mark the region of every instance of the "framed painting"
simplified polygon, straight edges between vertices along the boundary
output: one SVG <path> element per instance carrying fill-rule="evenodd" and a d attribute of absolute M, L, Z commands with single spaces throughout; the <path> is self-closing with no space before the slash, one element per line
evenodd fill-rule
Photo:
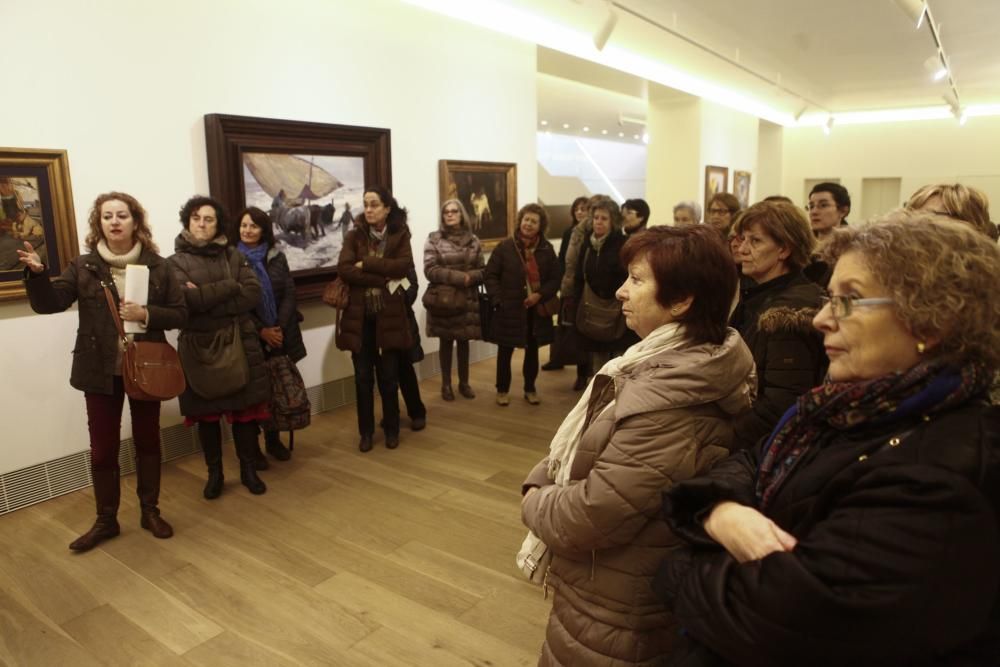
<path fill-rule="evenodd" d="M 0 148 L 0 249 L 0 301 L 24 298 L 26 293 L 22 283 L 24 265 L 20 263 L 16 251 L 23 248 L 29 242 L 48 267 L 48 274 L 53 277 L 59 275 L 79 251 L 72 196 L 67 152 L 63 150 Z"/>
<path fill-rule="evenodd" d="M 729 170 L 727 167 L 715 166 L 706 166 L 705 175 L 705 197 L 703 210 L 707 211 L 709 201 L 715 194 L 728 191 L 728 178 Z"/>
<path fill-rule="evenodd" d="M 479 162 L 451 160 L 439 160 L 440 204 L 449 199 L 458 199 L 464 204 L 471 218 L 472 230 L 479 238 L 484 250 L 490 250 L 513 233 L 517 209 L 516 182 L 516 163 Z"/>
<path fill-rule="evenodd" d="M 391 189 L 390 131 L 386 129 L 216 114 L 207 114 L 205 124 L 210 192 L 226 206 L 232 216 L 247 206 L 255 206 L 270 213 L 274 227 L 276 247 L 287 256 L 299 300 L 319 299 L 325 285 L 336 277 L 336 266 L 344 238 L 363 209 L 363 190 L 366 185 L 381 185 Z"/>
<path fill-rule="evenodd" d="M 742 171 L 734 170 L 733 187 L 733 193 L 739 201 L 741 209 L 745 209 L 749 206 L 750 192 L 751 173 L 747 171 Z"/>

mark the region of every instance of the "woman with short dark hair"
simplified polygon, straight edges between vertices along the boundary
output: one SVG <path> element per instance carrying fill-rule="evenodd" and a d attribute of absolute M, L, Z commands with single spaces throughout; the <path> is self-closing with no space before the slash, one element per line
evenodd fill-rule
<path fill-rule="evenodd" d="M 559 288 L 560 274 L 555 252 L 551 244 L 544 236 L 547 225 L 547 214 L 539 204 L 531 203 L 524 206 L 518 211 L 515 230 L 511 238 L 505 239 L 492 251 L 485 273 L 485 286 L 495 309 L 492 332 L 498 346 L 496 384 L 498 405 L 508 406 L 511 381 L 511 361 L 514 349 L 521 346 L 525 350 L 522 371 L 524 383 L 524 398 L 530 405 L 540 404 L 535 385 L 538 372 L 538 348 L 553 339 L 552 318 L 538 313 L 537 307 L 554 299 Z"/>
<path fill-rule="evenodd" d="M 717 232 L 704 226 L 656 226 L 629 238 L 620 254 L 629 274 L 617 291 L 628 325 L 641 340 L 600 370 L 550 442 L 550 456 L 537 464 L 523 484 L 522 521 L 552 551 L 551 565 L 542 576 L 555 595 L 539 665 L 654 665 L 669 654 L 678 634 L 676 623 L 657 600 L 649 584 L 659 564 L 679 541 L 657 517 L 662 491 L 677 482 L 706 472 L 712 463 L 727 456 L 733 436 L 733 417 L 748 409 L 752 382 L 753 359 L 738 333 L 725 325 L 738 278 L 729 254 Z"/>
<path fill-rule="evenodd" d="M 734 194 L 721 192 L 716 194 L 709 200 L 706 212 L 706 223 L 718 230 L 724 238 L 728 238 L 729 232 L 741 209 L 740 202 Z"/>
<path fill-rule="evenodd" d="M 227 224 L 226 212 L 221 203 L 210 197 L 196 196 L 189 199 L 180 210 L 180 222 L 184 227 L 175 240 L 175 254 L 168 259 L 183 289 L 190 315 L 187 325 L 181 331 L 179 341 L 188 387 L 179 399 L 181 412 L 188 427 L 196 425 L 208 472 L 203 494 L 206 499 L 218 498 L 224 487 L 221 420 L 224 416 L 230 424 L 240 466 L 241 483 L 254 495 L 266 493 L 266 486 L 257 474 L 255 460 L 258 449 L 258 422 L 269 418 L 270 383 L 256 327 L 251 315 L 261 300 L 260 282 L 244 256 L 229 244 L 226 234 Z M 235 325 L 239 335 L 248 370 L 248 381 L 242 387 L 220 396 L 212 387 L 214 378 L 204 360 L 215 353 L 222 332 Z M 198 351 L 202 356 L 182 354 L 185 348 Z M 199 383 L 193 377 L 203 377 Z"/>

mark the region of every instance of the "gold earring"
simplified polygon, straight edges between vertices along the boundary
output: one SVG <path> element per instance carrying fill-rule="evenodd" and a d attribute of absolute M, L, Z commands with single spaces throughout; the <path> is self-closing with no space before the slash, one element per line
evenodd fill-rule
<path fill-rule="evenodd" d="M 926 344 L 922 341 L 918 341 L 916 345 L 916 349 L 918 354 L 922 355 L 925 353 L 926 349 Z"/>
<path fill-rule="evenodd" d="M 678 313 L 679 312 L 678 309 L 671 309 L 670 312 L 672 316 L 676 316 Z"/>

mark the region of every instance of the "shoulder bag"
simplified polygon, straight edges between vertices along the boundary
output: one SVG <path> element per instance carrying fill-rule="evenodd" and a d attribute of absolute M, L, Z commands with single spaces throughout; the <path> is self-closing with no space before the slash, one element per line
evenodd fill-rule
<path fill-rule="evenodd" d="M 340 276 L 339 276 L 325 286 L 321 297 L 323 302 L 332 307 L 341 310 L 345 309 L 348 305 L 349 299 L 349 288 Z"/>
<path fill-rule="evenodd" d="M 178 354 L 172 346 L 165 342 L 130 341 L 124 332 L 120 317 L 109 287 L 109 283 L 101 281 L 109 309 L 112 314 L 122 346 L 122 376 L 124 388 L 128 396 L 136 400 L 153 401 L 162 401 L 174 398 L 181 394 L 186 388 L 185 377 Z"/>
<path fill-rule="evenodd" d="M 597 295 L 585 280 L 583 295 L 576 314 L 576 327 L 579 333 L 594 341 L 601 342 L 611 342 L 617 340 L 625 334 L 625 319 L 622 313 L 622 305 L 616 298 L 606 299 Z"/>
<path fill-rule="evenodd" d="M 468 306 L 467 288 L 440 283 L 432 283 L 422 296 L 422 302 L 426 310 L 434 315 L 445 317 L 463 314 Z"/>
<path fill-rule="evenodd" d="M 528 581 L 537 585 L 545 586 L 545 580 L 552 558 L 551 550 L 533 532 L 529 531 L 516 557 L 516 565 Z"/>
<path fill-rule="evenodd" d="M 240 318 L 236 315 L 230 324 L 210 332 L 182 331 L 178 342 L 179 354 L 189 387 L 200 397 L 211 400 L 233 395 L 241 390 L 249 383 L 250 373 L 241 335 Z M 232 278 L 228 255 L 224 262 L 226 277 Z"/>

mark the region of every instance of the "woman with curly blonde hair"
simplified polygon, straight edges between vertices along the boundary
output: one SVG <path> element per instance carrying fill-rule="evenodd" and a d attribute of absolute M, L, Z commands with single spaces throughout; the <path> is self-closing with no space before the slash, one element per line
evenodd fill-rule
<path fill-rule="evenodd" d="M 662 565 L 655 587 L 694 641 L 677 658 L 697 664 L 711 652 L 713 665 L 903 665 L 995 665 L 1000 648 L 1000 415 L 985 394 L 1000 363 L 1000 301 L 994 298 L 996 276 L 1000 274 L 1000 248 L 965 224 L 930 215 L 898 212 L 865 227 L 834 232 L 828 249 L 838 257 L 825 304 L 814 320 L 830 359 L 827 382 L 801 396 L 760 447 L 727 458 L 704 477 L 676 484 L 664 494 L 665 515 L 671 528 L 697 547 L 678 552 Z"/>

